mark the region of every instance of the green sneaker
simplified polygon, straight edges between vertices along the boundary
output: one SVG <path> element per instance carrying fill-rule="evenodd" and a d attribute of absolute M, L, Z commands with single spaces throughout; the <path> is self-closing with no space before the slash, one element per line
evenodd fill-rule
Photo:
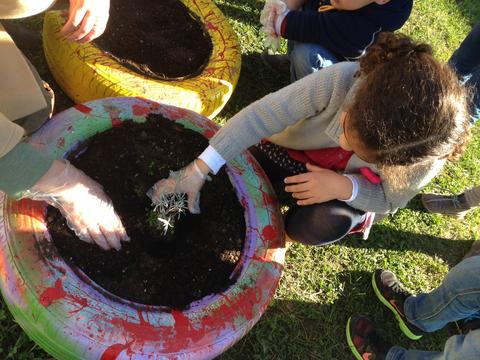
<path fill-rule="evenodd" d="M 364 316 L 354 316 L 356 317 L 349 318 L 346 327 L 346 334 L 347 342 L 356 359 L 361 360 L 384 360 L 391 346 L 379 336 L 372 321 Z"/>
<path fill-rule="evenodd" d="M 375 294 L 384 305 L 391 310 L 399 324 L 401 330 L 407 337 L 413 340 L 417 340 L 421 338 L 424 332 L 412 324 L 409 323 L 404 313 L 404 302 L 411 294 L 405 290 L 402 283 L 397 278 L 393 272 L 386 270 L 377 269 L 373 274 L 372 279 L 372 284 Z"/>

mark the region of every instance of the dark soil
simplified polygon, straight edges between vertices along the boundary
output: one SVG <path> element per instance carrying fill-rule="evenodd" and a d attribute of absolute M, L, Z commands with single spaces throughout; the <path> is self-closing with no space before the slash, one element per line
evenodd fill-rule
<path fill-rule="evenodd" d="M 208 62 L 212 49 L 212 42 L 201 21 L 178 0 L 163 0 L 159 1 L 143 0 L 112 0 L 108 25 L 103 35 L 93 42 L 103 50 L 132 70 L 151 77 L 163 79 L 168 79 L 197 76 Z"/>
<path fill-rule="evenodd" d="M 184 308 L 191 302 L 209 294 L 220 292 L 234 282 L 232 273 L 240 256 L 245 235 L 244 211 L 225 172 L 221 172 L 203 187 L 201 195 L 201 215 L 192 215 L 188 212 L 176 222 L 173 230 L 166 236 L 147 220 L 152 210 L 151 202 L 145 194 L 155 182 L 168 176 L 170 170 L 176 170 L 188 164 L 207 146 L 207 141 L 200 135 L 156 114 L 143 124 L 129 122 L 93 137 L 87 145 L 70 156 L 72 163 L 104 186 L 106 193 L 110 196 L 132 241 L 123 244 L 121 252 L 103 250 L 97 246 L 80 241 L 66 225 L 61 215 L 54 208 L 48 213 L 49 230 L 54 242 L 63 258 L 73 267 L 77 266 L 99 285 L 122 298 L 144 304 L 169 306 L 173 308 Z"/>

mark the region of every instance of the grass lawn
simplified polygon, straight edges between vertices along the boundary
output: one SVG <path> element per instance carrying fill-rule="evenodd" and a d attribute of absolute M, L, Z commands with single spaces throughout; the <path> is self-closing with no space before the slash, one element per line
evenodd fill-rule
<path fill-rule="evenodd" d="M 450 267 L 454 266 L 470 248 L 473 240 L 480 240 L 480 211 L 469 214 L 464 222 L 430 214 L 423 211 L 418 195 L 406 208 L 376 225 L 367 241 L 349 238 L 336 245 L 320 248 L 293 245 L 288 252 L 284 274 L 275 297 L 265 315 L 248 335 L 220 358 L 224 359 L 353 359 L 345 340 L 345 325 L 350 315 L 361 313 L 370 315 L 384 331 L 385 338 L 395 344 L 418 349 L 441 350 L 445 341 L 452 333 L 452 328 L 428 335 L 414 343 L 401 334 L 391 316 L 376 299 L 370 286 L 371 272 L 376 268 L 388 268 L 396 272 L 413 292 L 428 291 L 438 286 Z M 263 0 L 214 0 L 229 18 L 239 37 L 243 56 L 242 72 L 236 91 L 227 106 L 216 119 L 221 122 L 226 121 L 239 110 L 258 98 L 287 84 L 288 79 L 270 71 L 261 62 L 262 40 L 258 21 Z M 413 14 L 401 32 L 432 45 L 438 58 L 446 61 L 480 16 L 480 3 L 476 0 L 415 0 Z M 475 126 L 475 138 L 470 145 L 467 153 L 459 163 L 450 165 L 424 191 L 457 192 L 474 184 L 480 184 L 480 126 Z M 2 302 L 0 312 L 0 359 L 47 359 L 51 358 L 28 339 L 12 318 Z M 39 52 L 28 54 L 42 75 L 48 80 L 48 72 Z M 31 27 L 40 27 L 40 16 L 22 22 Z"/>

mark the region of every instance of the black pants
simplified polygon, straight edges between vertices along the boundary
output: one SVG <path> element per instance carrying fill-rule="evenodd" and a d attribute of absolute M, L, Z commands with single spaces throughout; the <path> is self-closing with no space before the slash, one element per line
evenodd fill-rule
<path fill-rule="evenodd" d="M 364 212 L 351 207 L 344 202 L 337 200 L 334 200 L 323 203 L 304 206 L 291 205 L 285 217 L 285 227 L 287 235 L 293 240 L 308 245 L 326 245 L 338 241 L 347 235 L 352 229 L 363 221 Z M 249 149 L 274 185 L 278 184 L 284 188 L 283 182 L 284 178 L 290 176 L 307 171 L 303 164 L 291 158 L 285 149 L 277 145 L 270 143 L 264 143 L 253 146 Z M 279 190 L 277 185 L 277 193 L 285 190 Z M 285 194 L 277 194 L 280 196 Z"/>

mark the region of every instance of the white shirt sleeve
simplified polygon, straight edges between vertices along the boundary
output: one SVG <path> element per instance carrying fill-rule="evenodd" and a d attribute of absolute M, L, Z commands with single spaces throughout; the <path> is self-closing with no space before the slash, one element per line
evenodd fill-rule
<path fill-rule="evenodd" d="M 225 164 L 225 161 L 221 155 L 210 145 L 202 152 L 202 153 L 198 158 L 204 161 L 214 174 L 218 174 L 217 173 L 221 167 Z"/>
<path fill-rule="evenodd" d="M 347 174 L 343 174 L 343 176 L 347 177 L 352 183 L 352 194 L 350 198 L 349 199 L 341 200 L 340 198 L 340 201 L 349 202 L 351 202 L 355 200 L 358 194 L 359 188 L 359 187 L 357 179 L 353 176 Z"/>

